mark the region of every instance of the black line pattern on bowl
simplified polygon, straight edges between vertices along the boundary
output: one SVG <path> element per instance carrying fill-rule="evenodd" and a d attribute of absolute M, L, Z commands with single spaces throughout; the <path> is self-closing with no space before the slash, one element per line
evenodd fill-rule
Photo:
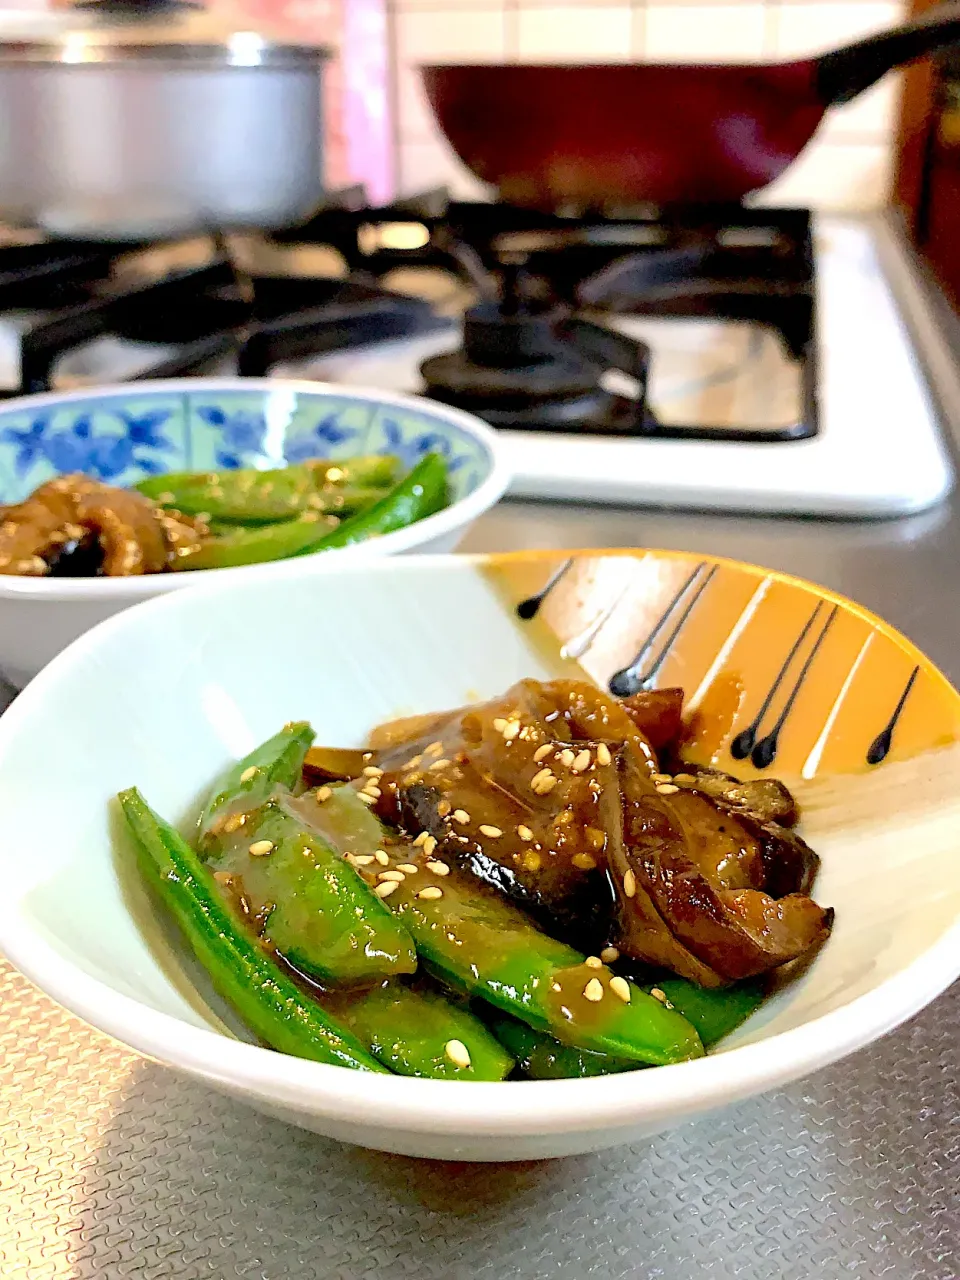
<path fill-rule="evenodd" d="M 574 557 L 570 557 L 553 573 L 542 590 L 538 593 L 523 600 L 516 607 L 516 613 L 519 618 L 525 621 L 531 620 L 536 616 L 549 594 L 558 584 L 571 567 L 574 561 Z"/>
<path fill-rule="evenodd" d="M 920 670 L 920 666 L 916 665 L 913 669 L 902 693 L 889 720 L 884 728 L 871 743 L 866 754 L 866 762 L 871 765 L 877 765 L 885 760 L 891 749 L 894 731 Z"/>
<path fill-rule="evenodd" d="M 779 744 L 779 736 L 792 710 L 801 688 L 826 637 L 839 611 L 839 605 L 834 605 L 801 668 L 794 685 L 780 714 L 770 732 L 757 742 L 751 753 L 751 762 L 755 768 L 759 770 L 769 767 L 775 760 Z"/>
<path fill-rule="evenodd" d="M 730 749 L 731 756 L 738 761 L 750 756 L 756 744 L 761 725 L 787 673 L 823 606 L 823 602 L 819 600 L 790 649 L 751 724 L 733 739 Z"/>
<path fill-rule="evenodd" d="M 703 575 L 708 563 L 704 561 L 698 564 L 676 593 L 649 633 L 633 661 L 626 667 L 612 674 L 608 685 L 610 692 L 616 696 L 628 697 L 649 687 L 717 571 L 719 566 L 714 565 Z M 695 590 L 657 655 L 649 667 L 644 666 L 660 634 L 669 622 L 675 611 L 696 583 Z"/>

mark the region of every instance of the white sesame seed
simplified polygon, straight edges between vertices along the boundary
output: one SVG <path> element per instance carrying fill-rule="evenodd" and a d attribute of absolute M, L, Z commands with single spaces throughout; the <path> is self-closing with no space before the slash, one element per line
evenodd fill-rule
<path fill-rule="evenodd" d="M 363 775 L 372 778 L 377 778 L 381 777 L 384 771 L 380 768 L 375 766 L 365 766 L 362 771 Z"/>
<path fill-rule="evenodd" d="M 586 985 L 583 991 L 584 998 L 593 1003 L 599 1002 L 603 996 L 603 986 L 597 978 L 592 978 Z"/>
<path fill-rule="evenodd" d="M 549 778 L 554 776 L 549 768 L 545 767 L 535 774 L 531 781 L 531 786 L 534 790 Z"/>
<path fill-rule="evenodd" d="M 373 863 L 375 859 L 373 855 L 357 855 L 348 855 L 349 859 L 357 866 L 367 866 Z"/>
<path fill-rule="evenodd" d="M 381 789 L 375 785 L 368 783 L 363 789 L 363 794 L 371 797 L 374 799 L 378 799 L 381 797 L 382 793 Z"/>
<path fill-rule="evenodd" d="M 679 789 L 676 785 L 670 784 L 656 784 L 656 791 L 663 796 L 668 796 L 678 793 Z"/>
<path fill-rule="evenodd" d="M 443 798 L 437 803 L 436 810 L 439 817 L 443 818 L 448 816 L 451 812 L 452 807 L 450 803 L 447 799 Z"/>
<path fill-rule="evenodd" d="M 553 991 L 560 992 L 562 989 L 561 984 L 556 982 L 551 983 L 551 988 Z"/>
<path fill-rule="evenodd" d="M 322 803 L 328 800 L 332 794 L 332 789 L 328 786 L 322 786 L 315 792 L 315 797 L 318 803 Z"/>
<path fill-rule="evenodd" d="M 401 884 L 405 879 L 405 874 L 398 869 L 391 869 L 380 873 L 377 877 L 379 881 L 394 881 Z"/>
<path fill-rule="evenodd" d="M 259 857 L 267 855 L 273 851 L 274 847 L 274 842 L 265 839 L 253 842 L 249 847 L 249 853 L 253 856 Z"/>
<path fill-rule="evenodd" d="M 455 809 L 452 815 L 454 821 L 461 825 L 469 823 L 470 819 L 470 815 L 462 809 Z"/>
<path fill-rule="evenodd" d="M 361 791 L 357 794 L 360 801 L 371 807 L 375 802 L 377 798 L 370 794 L 365 791 Z"/>
<path fill-rule="evenodd" d="M 441 888 L 437 886 L 427 886 L 417 894 L 418 898 L 426 900 L 436 900 L 443 897 L 443 892 Z"/>
<path fill-rule="evenodd" d="M 651 780 L 655 783 L 669 783 L 673 781 L 671 775 L 662 773 L 654 773 Z"/>
<path fill-rule="evenodd" d="M 259 771 L 256 766 L 250 766 L 243 771 L 240 776 L 240 782 L 243 783 L 250 781 L 256 776 Z"/>
<path fill-rule="evenodd" d="M 584 963 L 587 967 L 599 969 L 603 967 L 603 962 L 599 957 L 591 955 L 586 957 Z"/>
<path fill-rule="evenodd" d="M 612 963 L 619 959 L 619 949 L 613 946 L 608 946 L 603 949 L 600 954 L 602 960 L 606 963 Z"/>
<path fill-rule="evenodd" d="M 544 743 L 534 752 L 533 757 L 534 762 L 539 762 L 549 755 L 553 749 L 552 743 Z"/>
<path fill-rule="evenodd" d="M 568 748 L 561 751 L 558 756 L 558 760 L 567 768 L 571 767 L 576 757 L 575 753 L 570 749 Z"/>
<path fill-rule="evenodd" d="M 492 725 L 497 732 L 502 733 L 507 724 L 507 720 L 501 717 L 493 718 Z"/>
<path fill-rule="evenodd" d="M 579 752 L 571 766 L 571 770 L 576 773 L 581 773 L 590 767 L 592 758 L 589 750 L 585 749 Z"/>
<path fill-rule="evenodd" d="M 414 839 L 413 844 L 414 847 L 422 847 L 426 840 L 428 839 L 429 833 L 425 831 L 423 831 Z"/>
<path fill-rule="evenodd" d="M 530 828 L 522 824 L 517 827 L 517 835 L 524 841 L 532 841 L 534 838 L 534 833 Z"/>
<path fill-rule="evenodd" d="M 662 1003 L 666 1003 L 667 1001 L 666 993 L 660 987 L 653 987 L 650 991 L 650 995 Z"/>
<path fill-rule="evenodd" d="M 430 858 L 433 854 L 437 846 L 437 839 L 431 835 L 428 835 L 422 846 L 425 857 Z"/>
<path fill-rule="evenodd" d="M 451 763 L 448 758 L 443 757 L 436 760 L 428 766 L 428 771 L 438 771 L 448 767 Z"/>
<path fill-rule="evenodd" d="M 375 894 L 382 899 L 387 897 L 395 891 L 399 887 L 398 882 L 394 880 L 382 882 L 376 885 L 374 889 Z"/>
<path fill-rule="evenodd" d="M 502 731 L 502 734 L 505 741 L 512 741 L 519 735 L 521 727 L 520 720 L 512 719 L 507 722 Z"/>
<path fill-rule="evenodd" d="M 631 997 L 631 992 L 629 984 L 622 976 L 616 975 L 610 979 L 609 987 L 612 993 L 625 1003 L 630 1003 Z"/>
<path fill-rule="evenodd" d="M 623 879 L 623 887 L 626 898 L 634 898 L 636 891 L 636 880 L 635 875 L 631 868 L 625 872 Z"/>
<path fill-rule="evenodd" d="M 533 788 L 536 794 L 542 796 L 547 794 L 552 791 L 559 781 L 557 777 L 548 771 L 545 771 L 545 776 L 541 778 Z"/>
<path fill-rule="evenodd" d="M 428 745 L 425 749 L 425 754 L 428 754 L 438 756 L 443 752 L 443 744 L 438 740 Z"/>
<path fill-rule="evenodd" d="M 422 755 L 418 754 L 406 762 L 404 768 L 409 769 L 415 769 L 422 763 Z"/>
<path fill-rule="evenodd" d="M 428 860 L 426 863 L 427 868 L 437 875 L 442 877 L 448 875 L 450 868 L 446 863 L 434 860 Z"/>
<path fill-rule="evenodd" d="M 234 832 L 244 825 L 247 817 L 246 813 L 234 813 L 226 818 L 223 824 L 223 831 L 230 833 Z"/>
<path fill-rule="evenodd" d="M 611 764 L 612 760 L 612 755 L 606 743 L 600 742 L 597 746 L 596 753 L 597 763 L 603 766 L 607 766 Z"/>
<path fill-rule="evenodd" d="M 687 785 L 694 784 L 696 780 L 693 775 L 686 773 L 679 773 L 674 775 L 673 782 Z"/>
<path fill-rule="evenodd" d="M 573 865 L 579 869 L 587 871 L 595 869 L 597 864 L 595 858 L 591 855 L 587 853 L 578 853 L 572 857 L 571 861 Z"/>
<path fill-rule="evenodd" d="M 501 837 L 503 833 L 501 829 L 495 826 L 487 824 L 481 824 L 478 829 L 480 833 L 487 837 L 495 839 Z"/>
<path fill-rule="evenodd" d="M 384 850 L 379 849 L 375 851 L 373 856 L 378 863 L 383 866 L 389 866 L 389 856 Z"/>
<path fill-rule="evenodd" d="M 409 863 L 404 863 L 399 865 L 398 863 L 397 870 L 406 874 L 417 874 L 419 869 L 415 864 Z"/>
<path fill-rule="evenodd" d="M 463 1069 L 469 1068 L 471 1064 L 471 1060 L 469 1052 L 466 1046 L 460 1040 L 452 1039 L 445 1043 L 444 1051 L 446 1056 L 454 1065 Z"/>

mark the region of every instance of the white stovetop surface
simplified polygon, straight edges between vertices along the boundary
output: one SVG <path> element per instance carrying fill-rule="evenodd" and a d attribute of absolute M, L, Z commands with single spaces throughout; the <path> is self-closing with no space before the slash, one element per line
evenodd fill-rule
<path fill-rule="evenodd" d="M 524 496 L 679 507 L 860 516 L 905 514 L 934 505 L 952 489 L 954 474 L 942 440 L 936 409 L 880 259 L 870 223 L 822 217 L 815 225 L 817 280 L 819 433 L 814 439 L 762 444 L 617 439 L 524 432 L 501 432 L 515 477 L 511 492 Z M 616 326 L 652 341 L 651 401 L 661 420 L 694 422 L 720 418 L 737 401 L 732 418 L 747 425 L 776 425 L 796 419 L 800 394 L 795 371 L 781 356 L 775 339 L 749 345 L 757 330 L 696 320 L 676 322 L 667 360 L 650 321 L 623 318 Z M 310 362 L 310 374 L 335 381 L 416 392 L 422 388 L 417 366 L 426 356 L 457 344 L 449 335 L 436 335 L 360 353 L 345 353 Z M 723 370 L 741 361 L 753 370 L 750 378 L 725 379 Z"/>
<path fill-rule="evenodd" d="M 954 477 L 938 424 L 936 408 L 879 255 L 875 231 L 868 221 L 820 218 L 816 225 L 819 435 L 809 440 L 766 444 L 617 439 L 524 432 L 500 432 L 519 496 L 679 507 L 858 516 L 905 514 L 932 506 L 951 490 Z M 796 368 L 784 358 L 777 340 L 750 326 L 699 320 L 667 321 L 620 317 L 616 327 L 650 341 L 653 354 L 649 399 L 662 422 L 780 426 L 797 420 L 801 395 Z M 414 393 L 423 389 L 418 366 L 427 356 L 459 346 L 459 329 L 453 322 L 447 332 L 311 359 L 273 372 Z M 57 384 L 113 380 L 144 366 L 144 348 L 107 339 L 64 357 Z M 16 324 L 0 323 L 0 381 L 14 379 L 18 359 Z M 404 289 L 403 281 L 387 280 L 391 287 Z M 410 291 L 422 292 L 422 282 L 411 284 Z"/>

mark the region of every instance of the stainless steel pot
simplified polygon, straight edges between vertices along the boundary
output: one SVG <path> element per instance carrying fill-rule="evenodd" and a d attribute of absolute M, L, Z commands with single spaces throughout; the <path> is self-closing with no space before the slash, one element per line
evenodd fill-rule
<path fill-rule="evenodd" d="M 153 238 L 201 229 L 289 225 L 312 212 L 322 195 L 321 76 L 326 49 L 291 45 L 260 31 L 231 29 L 195 6 L 158 0 L 104 0 L 86 7 L 52 13 L 0 13 L 0 221 L 40 227 L 60 236 L 105 239 Z"/>

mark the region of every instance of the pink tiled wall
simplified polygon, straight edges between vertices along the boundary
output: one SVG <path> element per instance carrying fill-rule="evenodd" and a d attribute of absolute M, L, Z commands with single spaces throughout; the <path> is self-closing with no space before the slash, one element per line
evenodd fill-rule
<path fill-rule="evenodd" d="M 899 21 L 903 6 L 894 0 L 752 0 L 741 3 L 713 0 L 635 0 L 629 2 L 544 0 L 390 0 L 393 13 L 397 83 L 399 183 L 406 192 L 446 181 L 460 195 L 480 194 L 482 188 L 456 159 L 435 126 L 420 89 L 416 65 L 426 61 L 611 61 L 643 58 L 660 61 L 725 61 L 786 59 L 828 49 Z M 891 146 L 898 92 L 898 80 L 892 75 L 855 102 L 828 114 L 816 137 L 794 166 L 760 197 L 766 203 L 809 204 L 820 208 L 861 210 L 886 202 L 892 167 Z"/>

